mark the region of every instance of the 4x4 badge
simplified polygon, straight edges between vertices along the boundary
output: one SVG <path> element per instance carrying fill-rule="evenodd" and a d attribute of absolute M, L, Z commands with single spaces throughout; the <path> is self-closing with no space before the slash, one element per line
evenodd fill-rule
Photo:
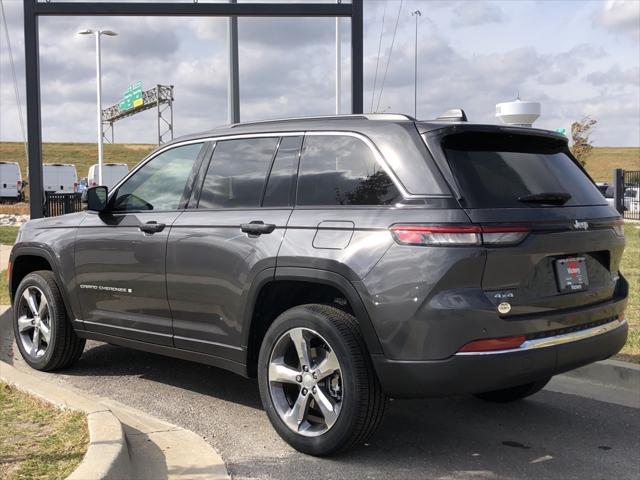
<path fill-rule="evenodd" d="M 589 226 L 588 222 L 584 221 L 579 221 L 576 219 L 573 225 L 573 227 L 577 230 L 581 229 L 586 230 L 590 227 Z"/>

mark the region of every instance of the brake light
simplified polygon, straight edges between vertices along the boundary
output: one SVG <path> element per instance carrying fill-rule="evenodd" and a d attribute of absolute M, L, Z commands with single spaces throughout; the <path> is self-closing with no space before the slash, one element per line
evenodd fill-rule
<path fill-rule="evenodd" d="M 489 245 L 511 245 L 519 243 L 527 236 L 530 230 L 526 227 L 512 226 L 489 226 L 445 225 L 432 226 L 426 225 L 406 224 L 391 226 L 390 230 L 396 242 L 402 245 L 425 246 L 441 246 L 445 245 L 456 246 L 471 246 L 484 244 Z"/>
<path fill-rule="evenodd" d="M 519 336 L 515 336 L 489 339 L 476 340 L 466 344 L 458 352 L 482 352 L 506 350 L 519 348 L 526 340 L 526 338 L 523 334 Z"/>

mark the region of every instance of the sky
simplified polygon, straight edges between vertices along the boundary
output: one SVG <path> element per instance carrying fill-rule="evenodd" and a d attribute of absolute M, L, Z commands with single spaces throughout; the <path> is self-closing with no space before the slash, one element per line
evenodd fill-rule
<path fill-rule="evenodd" d="M 471 122 L 501 123 L 495 116 L 495 104 L 519 98 L 542 102 L 542 115 L 534 126 L 549 129 L 565 128 L 587 115 L 599 121 L 592 137 L 596 146 L 640 146 L 640 0 L 404 0 L 364 0 L 364 111 L 414 114 L 415 17 L 410 14 L 418 9 L 418 50 L 417 117 L 430 119 L 450 108 L 463 108 Z M 120 35 L 102 39 L 103 107 L 118 103 L 129 84 L 141 80 L 144 89 L 160 84 L 175 85 L 174 125 L 176 136 L 207 130 L 227 123 L 227 20 L 222 18 L 96 17 L 50 17 L 39 20 L 43 142 L 96 142 L 96 91 L 94 38 L 75 34 L 82 29 L 113 29 Z M 239 18 L 241 120 L 245 121 L 304 115 L 329 115 L 335 113 L 335 20 L 330 18 Z M 21 141 L 22 137 L 10 66 L 4 26 L 0 36 L 0 141 Z M 24 42 L 22 22 L 22 0 L 3 0 L 14 59 L 19 93 L 24 108 Z M 157 136 L 155 112 L 151 110 L 115 123 L 116 143 L 155 143 Z M 342 19 L 342 113 L 350 112 L 350 19 Z M 397 34 L 391 47 L 397 19 Z"/>

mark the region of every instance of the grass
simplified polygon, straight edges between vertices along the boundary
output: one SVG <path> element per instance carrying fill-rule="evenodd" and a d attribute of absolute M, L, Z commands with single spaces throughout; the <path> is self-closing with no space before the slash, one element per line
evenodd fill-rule
<path fill-rule="evenodd" d="M 612 183 L 613 173 L 613 169 L 620 168 L 627 170 L 640 170 L 640 148 L 636 147 L 632 148 L 620 148 L 598 147 L 593 149 L 591 155 L 587 158 L 586 169 L 595 181 L 602 182 Z"/>
<path fill-rule="evenodd" d="M 28 215 L 30 212 L 29 208 L 29 204 L 25 202 L 10 204 L 0 204 L 0 214 L 19 215 Z"/>
<path fill-rule="evenodd" d="M 76 165 L 78 180 L 88 175 L 89 167 L 97 162 L 97 144 L 85 143 L 43 143 L 43 163 L 70 163 Z M 104 144 L 104 163 L 126 163 L 130 169 L 146 156 L 156 146 L 145 144 Z M 21 168 L 22 176 L 24 180 L 28 179 L 24 148 L 23 144 L 19 142 L 0 142 L 0 161 L 9 161 L 18 162 Z"/>
<path fill-rule="evenodd" d="M 619 359 L 629 361 L 636 363 L 640 363 L 640 223 L 631 223 L 629 222 L 625 224 L 625 232 L 626 246 L 621 266 L 621 271 L 629 283 L 629 295 L 625 318 L 626 318 L 629 324 L 629 336 L 625 346 L 618 356 Z"/>
<path fill-rule="evenodd" d="M 15 242 L 18 233 L 19 227 L 9 226 L 0 226 L 0 244 L 5 245 L 13 245 Z"/>
<path fill-rule="evenodd" d="M 596 147 L 587 160 L 586 169 L 596 181 L 611 182 L 613 168 L 619 168 L 630 170 L 640 170 L 640 148 L 634 147 L 624 148 Z M 91 165 L 97 162 L 97 145 L 89 143 L 44 143 L 43 148 L 43 163 L 71 163 L 76 165 L 79 179 L 87 176 L 88 170 Z M 104 144 L 104 162 L 127 163 L 130 169 L 146 156 L 156 146 L 147 144 Z M 0 142 L 0 161 L 16 161 L 20 164 L 23 178 L 28 178 L 23 144 L 18 142 Z"/>
<path fill-rule="evenodd" d="M 0 381 L 0 408 L 2 412 L 0 416 L 0 478 L 8 480 L 19 479 L 64 479 L 79 465 L 86 451 L 88 443 L 88 430 L 85 416 L 78 412 L 60 410 L 42 401 L 20 391 Z"/>

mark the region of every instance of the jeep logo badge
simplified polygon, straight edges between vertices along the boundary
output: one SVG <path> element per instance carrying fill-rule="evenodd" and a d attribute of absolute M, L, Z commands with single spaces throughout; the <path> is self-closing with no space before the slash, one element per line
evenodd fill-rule
<path fill-rule="evenodd" d="M 586 230 L 590 227 L 589 226 L 588 222 L 584 221 L 579 221 L 576 219 L 573 225 L 574 229 L 578 230 L 583 229 L 581 230 Z"/>

